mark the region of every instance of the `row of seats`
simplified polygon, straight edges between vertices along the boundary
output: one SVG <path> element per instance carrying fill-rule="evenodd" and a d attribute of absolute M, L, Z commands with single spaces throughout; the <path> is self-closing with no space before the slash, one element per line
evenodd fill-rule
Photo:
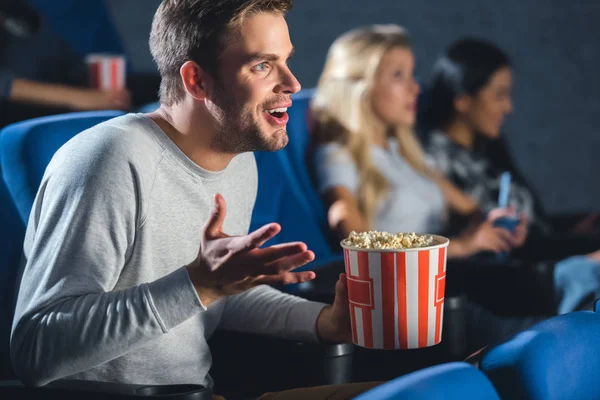
<path fill-rule="evenodd" d="M 386 383 L 356 398 L 356 400 L 382 400 L 405 399 L 417 400 L 484 399 L 565 400 L 569 399 L 588 400 L 600 398 L 600 347 L 598 343 L 598 333 L 600 329 L 600 316 L 594 311 L 581 311 L 554 317 L 517 334 L 505 342 L 484 350 L 469 363 L 448 363 L 420 370 Z"/>

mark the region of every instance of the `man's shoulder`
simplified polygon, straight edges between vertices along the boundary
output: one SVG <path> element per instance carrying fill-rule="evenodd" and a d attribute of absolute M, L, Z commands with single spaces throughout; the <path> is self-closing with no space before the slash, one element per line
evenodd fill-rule
<path fill-rule="evenodd" d="M 98 167 L 102 166 L 110 168 L 111 165 L 128 164 L 136 165 L 140 163 L 144 164 L 156 162 L 160 158 L 162 147 L 155 138 L 152 125 L 148 119 L 141 114 L 128 114 L 101 123 L 80 133 L 64 145 L 55 155 L 55 159 L 64 161 L 65 159 L 76 160 L 83 163 L 93 163 Z"/>
<path fill-rule="evenodd" d="M 125 181 L 133 179 L 144 182 L 151 181 L 162 158 L 162 148 L 152 131 L 153 127 L 144 120 L 144 115 L 134 114 L 128 114 L 99 124 L 78 134 L 65 144 L 55 153 L 46 170 L 45 176 L 58 178 L 65 182 L 85 182 L 90 185 L 111 184 L 118 181 Z"/>

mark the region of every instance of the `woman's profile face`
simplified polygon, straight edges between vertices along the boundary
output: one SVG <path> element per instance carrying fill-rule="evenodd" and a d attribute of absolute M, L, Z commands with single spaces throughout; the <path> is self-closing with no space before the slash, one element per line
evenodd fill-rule
<path fill-rule="evenodd" d="M 497 139 L 500 135 L 501 128 L 506 116 L 512 112 L 513 108 L 511 98 L 512 73 L 509 67 L 502 67 L 495 72 L 491 77 L 488 83 L 474 96 L 468 96 L 462 111 L 457 109 L 459 117 L 465 119 L 465 122 L 476 132 L 492 139 Z"/>
<path fill-rule="evenodd" d="M 400 47 L 394 47 L 386 52 L 382 58 L 376 73 L 371 95 L 372 107 L 375 114 L 385 125 L 392 126 L 404 125 L 411 126 L 415 125 L 417 100 L 420 89 L 414 78 L 414 68 L 415 60 L 411 49 Z"/>

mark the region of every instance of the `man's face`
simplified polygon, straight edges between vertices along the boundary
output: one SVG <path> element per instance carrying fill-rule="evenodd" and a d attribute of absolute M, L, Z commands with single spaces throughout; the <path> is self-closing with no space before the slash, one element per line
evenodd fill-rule
<path fill-rule="evenodd" d="M 300 84 L 287 66 L 287 62 L 293 50 L 284 16 L 277 13 L 261 13 L 247 17 L 241 26 L 240 35 L 225 48 L 219 64 L 219 75 L 212 98 L 211 110 L 217 118 L 220 130 L 214 144 L 217 150 L 228 153 L 239 153 L 251 151 L 275 151 L 285 147 L 288 141 L 286 126 L 288 119 L 287 108 L 291 106 L 291 95 L 300 90 Z"/>

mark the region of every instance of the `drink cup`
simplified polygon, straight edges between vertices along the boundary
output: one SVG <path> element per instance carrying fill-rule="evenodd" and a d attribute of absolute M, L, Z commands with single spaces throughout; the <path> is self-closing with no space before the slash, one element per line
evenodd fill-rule
<path fill-rule="evenodd" d="M 90 54 L 86 59 L 88 70 L 90 87 L 99 90 L 121 90 L 125 88 L 125 70 L 126 62 L 124 57 L 119 55 L 95 54 Z"/>

